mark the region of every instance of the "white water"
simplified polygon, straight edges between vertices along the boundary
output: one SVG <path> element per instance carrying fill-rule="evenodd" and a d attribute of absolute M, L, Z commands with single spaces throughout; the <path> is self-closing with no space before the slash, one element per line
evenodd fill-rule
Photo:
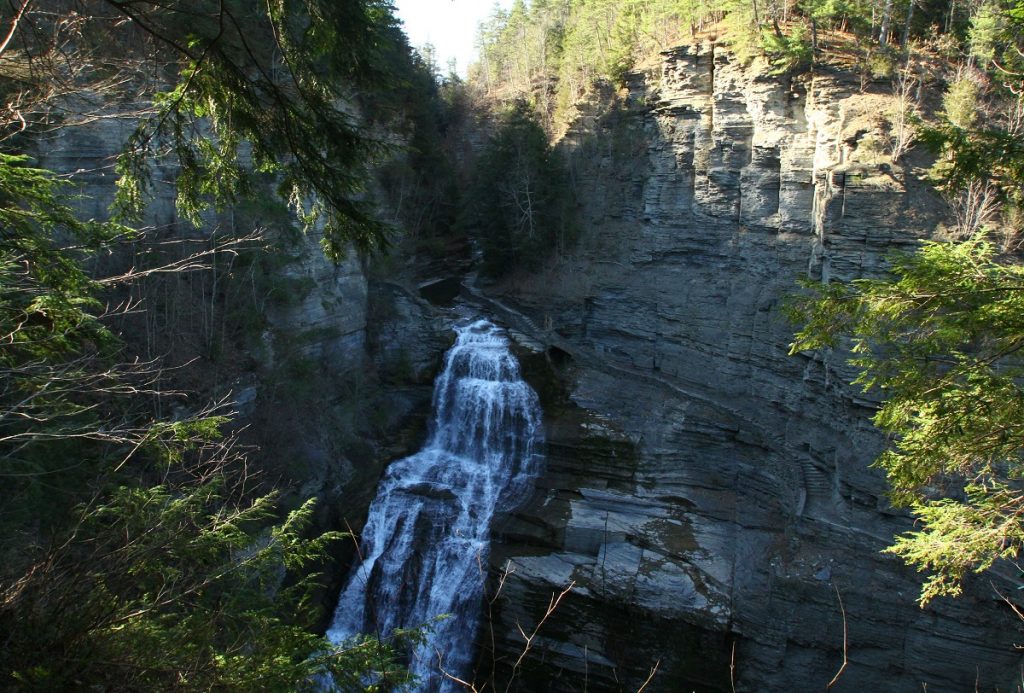
<path fill-rule="evenodd" d="M 431 431 L 421 452 L 390 464 L 370 507 L 360 546 L 362 559 L 340 596 L 328 638 L 337 645 L 359 633 L 389 634 L 393 629 L 432 626 L 428 641 L 410 654 L 410 670 L 420 679 L 419 691 L 462 690 L 439 672 L 439 664 L 454 677 L 470 678 L 474 642 L 480 616 L 491 519 L 497 511 L 509 510 L 523 500 L 539 467 L 540 412 L 536 393 L 521 379 L 518 365 L 503 331 L 485 320 L 456 327 L 457 341 L 447 354 L 443 371 L 435 385 Z M 446 613 L 449 617 L 438 622 L 432 620 Z"/>

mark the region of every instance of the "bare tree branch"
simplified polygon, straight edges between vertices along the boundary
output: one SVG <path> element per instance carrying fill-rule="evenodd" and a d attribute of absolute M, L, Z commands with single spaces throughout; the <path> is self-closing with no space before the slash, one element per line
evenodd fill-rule
<path fill-rule="evenodd" d="M 0 56 L 2 56 L 16 32 L 19 24 L 30 4 L 33 0 L 24 0 L 12 20 L 10 28 L 6 36 L 0 44 Z"/>

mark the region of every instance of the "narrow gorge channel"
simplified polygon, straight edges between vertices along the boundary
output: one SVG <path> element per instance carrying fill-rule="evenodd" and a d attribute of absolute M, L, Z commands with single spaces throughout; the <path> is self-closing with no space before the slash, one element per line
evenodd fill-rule
<path fill-rule="evenodd" d="M 390 634 L 394 629 L 428 627 L 428 638 L 410 653 L 410 671 L 419 678 L 419 691 L 447 691 L 458 687 L 440 671 L 462 678 L 470 676 L 488 556 L 491 521 L 495 514 L 510 510 L 524 500 L 541 464 L 542 425 L 538 396 L 522 378 L 505 331 L 484 319 L 456 325 L 457 340 L 447 354 L 433 394 L 433 417 L 426 443 L 418 453 L 390 464 L 381 482 L 362 534 L 359 560 L 341 593 L 328 636 L 333 643 L 341 643 L 360 633 Z"/>

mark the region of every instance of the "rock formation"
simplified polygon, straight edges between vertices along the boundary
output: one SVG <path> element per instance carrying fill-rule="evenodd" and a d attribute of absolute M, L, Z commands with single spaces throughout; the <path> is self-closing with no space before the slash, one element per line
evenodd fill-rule
<path fill-rule="evenodd" d="M 633 74 L 627 95 L 595 97 L 563 140 L 581 203 L 582 235 L 579 247 L 546 275 L 521 281 L 489 304 L 496 318 L 529 335 L 538 362 L 547 361 L 565 380 L 564 400 L 548 400 L 548 466 L 531 503 L 496 529 L 504 545 L 493 554 L 492 571 L 513 567 L 493 608 L 494 666 L 506 672 L 523 647 L 518 624 L 529 633 L 549 603 L 571 580 L 576 584 L 533 641 L 533 662 L 518 673 L 524 690 L 635 690 L 658 665 L 647 690 L 731 690 L 808 690 L 824 688 L 848 658 L 834 690 L 920 690 L 1011 689 L 1023 660 L 1014 646 L 1020 623 L 989 586 L 989 575 L 975 580 L 965 597 L 918 608 L 919 577 L 881 550 L 911 522 L 888 505 L 882 474 L 867 467 L 885 443 L 871 424 L 872 397 L 846 385 L 852 375 L 842 356 L 786 355 L 793 329 L 779 310 L 800 276 L 842 280 L 881 272 L 888 251 L 910 248 L 942 219 L 944 205 L 907 165 L 893 165 L 885 151 L 885 87 L 862 92 L 857 78 L 828 64 L 795 81 L 742 65 L 723 47 L 707 42 L 666 52 L 658 79 Z"/>
<path fill-rule="evenodd" d="M 779 311 L 799 276 L 843 280 L 881 272 L 887 251 L 911 247 L 942 219 L 942 203 L 907 165 L 892 165 L 885 153 L 885 91 L 862 93 L 856 77 L 827 65 L 795 80 L 742 66 L 721 46 L 707 42 L 667 52 L 659 75 L 632 75 L 627 94 L 597 93 L 562 142 L 580 201 L 581 241 L 549 273 L 476 295 L 486 313 L 519 332 L 525 366 L 545 402 L 548 466 L 530 503 L 495 527 L 492 573 L 512 567 L 482 631 L 482 666 L 505 674 L 524 646 L 517 626 L 530 633 L 552 598 L 573 580 L 575 586 L 541 628 L 517 680 L 522 690 L 636 690 L 656 667 L 647 690 L 766 690 L 821 690 L 849 659 L 835 690 L 920 690 L 1011 689 L 1023 662 L 1013 643 L 1020 624 L 982 577 L 960 599 L 917 608 L 918 577 L 880 549 L 911 525 L 906 515 L 889 507 L 881 475 L 867 466 L 885 443 L 869 421 L 873 399 L 846 385 L 852 374 L 841 357 L 786 356 L 793 328 Z M 287 463 L 300 479 L 298 495 L 348 499 L 338 513 L 357 519 L 372 496 L 382 463 L 415 450 L 429 403 L 430 381 L 451 335 L 425 302 L 388 280 L 369 284 L 358 260 L 332 266 L 307 237 L 279 271 L 302 292 L 267 313 L 268 328 L 242 390 L 251 421 L 303 424 L 290 432 Z M 337 397 L 318 411 L 284 414 L 273 392 L 281 342 L 297 345 L 321 378 L 370 363 L 380 378 L 352 396 L 375 401 L 376 436 L 367 452 L 352 448 L 333 426 L 350 392 L 331 379 Z M 127 134 L 126 125 L 100 119 L 42 146 L 41 165 L 78 174 L 92 215 L 103 216 L 113 188 L 109 160 Z M 171 191 L 161 186 L 147 223 L 169 228 L 177 224 Z"/>

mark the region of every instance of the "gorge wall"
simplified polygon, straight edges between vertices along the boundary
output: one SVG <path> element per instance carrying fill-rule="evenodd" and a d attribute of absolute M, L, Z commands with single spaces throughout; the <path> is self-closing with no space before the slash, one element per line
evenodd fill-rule
<path fill-rule="evenodd" d="M 888 251 L 911 248 L 942 220 L 944 206 L 909 164 L 892 165 L 883 149 L 887 85 L 870 85 L 864 93 L 856 76 L 825 64 L 797 81 L 769 75 L 763 66 L 744 67 L 723 47 L 707 42 L 666 52 L 659 76 L 632 75 L 627 93 L 596 95 L 562 141 L 579 197 L 582 237 L 577 248 L 541 275 L 488 289 L 490 311 L 525 335 L 526 359 L 559 373 L 567 390 L 547 401 L 549 462 L 531 503 L 499 526 L 492 572 L 512 566 L 494 610 L 495 667 L 514 660 L 524 645 L 517 626 L 537 623 L 553 594 L 575 584 L 533 643 L 534 661 L 520 672 L 521 690 L 636 690 L 657 664 L 657 672 L 646 690 L 730 690 L 795 690 L 823 689 L 849 657 L 834 690 L 1010 690 L 1023 661 L 1013 643 L 1020 624 L 983 578 L 973 581 L 964 597 L 918 608 L 919 578 L 896 558 L 879 553 L 911 521 L 888 505 L 882 475 L 868 466 L 885 442 L 871 424 L 872 399 L 845 384 L 853 375 L 840 356 L 786 355 L 793 330 L 779 309 L 799 277 L 842 280 L 879 273 Z"/>
<path fill-rule="evenodd" d="M 518 625 L 529 633 L 550 602 L 571 580 L 576 583 L 538 633 L 517 680 L 522 690 L 636 690 L 657 665 L 647 691 L 710 690 L 742 690 L 821 690 L 844 662 L 844 615 L 848 662 L 835 690 L 1012 689 L 1023 662 L 1013 643 L 1020 623 L 982 578 L 961 598 L 918 609 L 919 577 L 880 550 L 911 522 L 888 505 L 881 475 L 867 467 L 885 442 L 869 422 L 873 400 L 846 385 L 852 374 L 840 357 L 786 356 L 793 329 L 779 309 L 800 276 L 842 280 L 881 272 L 887 251 L 911 247 L 942 219 L 943 204 L 908 166 L 892 166 L 883 152 L 885 95 L 862 90 L 857 77 L 827 65 L 796 81 L 742 66 L 722 47 L 707 43 L 669 51 L 657 76 L 632 75 L 628 94 L 596 93 L 562 143 L 580 202 L 581 240 L 546 273 L 476 293 L 482 311 L 520 334 L 521 357 L 545 403 L 548 466 L 529 504 L 495 526 L 492 574 L 513 566 L 482 630 L 482 667 L 505 672 L 524 647 Z M 421 441 L 433 377 L 449 342 L 451 316 L 437 313 L 411 291 L 418 271 L 406 269 L 371 283 L 358 257 L 333 266 L 309 236 L 274 248 L 267 283 L 251 287 L 260 327 L 197 371 L 205 394 L 234 393 L 238 409 L 298 499 L 320 495 L 323 527 L 361 520 L 386 460 L 407 456 Z M 94 216 L 104 216 L 113 190 L 109 161 L 126 137 L 129 125 L 100 119 L 41 145 L 41 165 L 78 174 Z M 204 241 L 218 224 L 232 223 L 231 212 L 192 232 L 177 218 L 169 185 L 159 186 L 148 220 L 161 233 Z M 249 221 L 283 235 L 274 218 L 250 209 Z"/>
<path fill-rule="evenodd" d="M 343 528 L 344 508 L 358 508 L 348 517 L 353 524 L 360 521 L 385 461 L 406 454 L 416 446 L 430 398 L 432 376 L 447 343 L 439 327 L 426 336 L 394 324 L 431 323 L 419 305 L 400 293 L 375 292 L 375 322 L 370 326 L 370 290 L 364 259 L 353 252 L 336 264 L 323 255 L 318 231 L 303 235 L 272 191 L 219 211 L 208 211 L 197 226 L 181 216 L 175 204 L 177 167 L 161 163 L 153 170 L 151 196 L 138 226 L 144 235 L 95 260 L 91 268 L 100 276 L 143 271 L 215 248 L 219 243 L 252 234 L 258 237 L 227 251 L 199 258 L 182 271 L 159 273 L 138 280 L 108 297 L 113 306 L 129 297 L 136 309 L 110 322 L 131 355 L 160 361 L 168 373 L 160 386 L 190 392 L 188 399 L 167 398 L 175 417 L 195 414 L 212 401 L 224 399 L 244 442 L 254 446 L 251 457 L 255 474 L 284 491 L 286 504 L 297 505 L 311 496 L 319 497 L 318 521 L 322 529 Z M 85 218 L 108 218 L 115 193 L 113 162 L 137 124 L 129 117 L 96 117 L 76 126 L 45 131 L 34 139 L 37 164 L 72 177 L 75 204 Z M 414 336 L 427 354 L 395 364 L 389 353 L 401 340 L 387 338 L 392 332 Z M 379 378 L 388 379 L 401 370 L 401 387 L 382 388 Z M 326 599 L 332 609 L 336 588 Z"/>

